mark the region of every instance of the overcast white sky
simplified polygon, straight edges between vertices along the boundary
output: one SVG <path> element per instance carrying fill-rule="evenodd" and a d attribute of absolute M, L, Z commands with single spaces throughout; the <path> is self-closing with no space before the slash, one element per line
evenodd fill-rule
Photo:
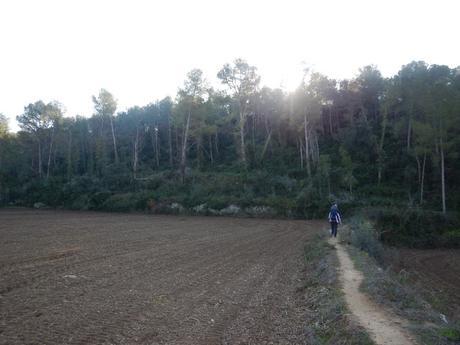
<path fill-rule="evenodd" d="M 193 68 L 201 68 L 212 85 L 219 86 L 216 75 L 222 65 L 240 56 L 257 67 L 265 85 L 293 89 L 300 81 L 303 61 L 320 72 L 339 79 L 353 77 L 361 66 L 368 64 L 376 64 L 385 77 L 396 73 L 402 65 L 414 60 L 423 60 L 431 64 L 444 64 L 454 67 L 460 65 L 459 23 L 460 0 L 369 0 L 267 1 L 233 0 L 227 1 L 181 0 L 128 0 L 124 1 L 104 0 L 0 0 L 0 112 L 10 117 L 10 128 L 16 129 L 15 116 L 22 113 L 24 106 L 40 99 L 46 101 L 57 100 L 65 105 L 68 117 L 77 114 L 88 116 L 94 111 L 91 96 L 97 94 L 100 88 L 106 88 L 118 99 L 120 111 L 135 105 L 143 105 L 169 95 L 174 97 L 187 72 Z"/>

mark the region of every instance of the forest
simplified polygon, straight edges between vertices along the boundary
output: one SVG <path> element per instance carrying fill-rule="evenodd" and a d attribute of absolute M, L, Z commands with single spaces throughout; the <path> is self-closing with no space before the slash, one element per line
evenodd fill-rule
<path fill-rule="evenodd" d="M 403 66 L 394 77 L 384 78 L 375 66 L 364 66 L 351 80 L 336 80 L 306 69 L 302 84 L 293 92 L 263 87 L 256 67 L 239 58 L 216 71 L 222 87 L 212 88 L 199 68 L 189 71 L 174 100 L 169 97 L 117 112 L 116 96 L 104 89 L 93 96 L 94 114 L 88 117 L 64 113 L 64 106 L 57 101 L 48 103 L 33 99 L 16 118 L 21 130 L 15 134 L 9 131 L 6 117 L 0 114 L 0 204 L 13 206 L 58 207 L 89 210 L 203 214 L 238 214 L 244 216 L 306 218 L 325 218 L 331 203 L 336 200 L 345 218 L 357 212 L 365 212 L 380 224 L 380 237 L 390 243 L 401 243 L 412 246 L 460 246 L 460 227 L 458 212 L 460 208 L 460 69 L 414 61 Z"/>

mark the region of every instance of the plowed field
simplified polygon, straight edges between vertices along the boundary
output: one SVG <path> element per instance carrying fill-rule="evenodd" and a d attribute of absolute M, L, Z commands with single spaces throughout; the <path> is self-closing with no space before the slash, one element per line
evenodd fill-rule
<path fill-rule="evenodd" d="M 460 322 L 460 249 L 432 249 L 428 250 L 408 249 L 400 249 L 398 257 L 398 261 L 395 266 L 399 270 L 403 269 L 411 273 L 411 278 L 425 289 L 431 291 L 443 300 L 443 304 L 450 315 L 455 317 Z"/>
<path fill-rule="evenodd" d="M 57 211 L 39 211 L 19 209 L 0 209 L 0 344 L 276 344 L 303 344 L 304 317 L 306 310 L 301 291 L 303 271 L 303 245 L 325 225 L 314 222 L 201 217 L 180 217 Z"/>

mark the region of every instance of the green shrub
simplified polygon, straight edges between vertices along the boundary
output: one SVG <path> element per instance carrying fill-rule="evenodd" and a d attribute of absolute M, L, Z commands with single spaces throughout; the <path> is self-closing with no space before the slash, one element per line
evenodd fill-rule
<path fill-rule="evenodd" d="M 382 263 L 384 255 L 384 249 L 382 244 L 379 239 L 379 235 L 378 233 L 370 221 L 360 216 L 354 216 L 350 221 L 349 226 L 350 232 L 349 239 L 352 245 L 361 250 L 367 252 L 371 256 L 375 258 L 378 262 Z"/>
<path fill-rule="evenodd" d="M 138 199 L 134 193 L 124 193 L 122 194 L 116 194 L 112 195 L 105 200 L 102 206 L 103 210 L 114 212 L 125 212 L 135 210 Z"/>
<path fill-rule="evenodd" d="M 441 235 L 437 240 L 437 246 L 444 247 L 453 247 L 457 248 L 460 247 L 460 229 L 455 229 L 446 232 Z"/>
<path fill-rule="evenodd" d="M 112 193 L 105 191 L 103 192 L 97 192 L 91 195 L 89 199 L 89 209 L 94 210 L 98 210 L 102 209 L 105 202 L 112 194 Z"/>
<path fill-rule="evenodd" d="M 277 196 L 271 196 L 263 199 L 263 204 L 272 208 L 276 211 L 279 216 L 292 217 L 297 217 L 297 207 L 296 200 L 292 198 Z"/>
<path fill-rule="evenodd" d="M 70 209 L 79 210 L 88 210 L 89 208 L 90 203 L 90 199 L 88 195 L 84 194 L 76 198 L 69 206 Z"/>
<path fill-rule="evenodd" d="M 230 204 L 231 204 L 233 200 L 226 196 L 220 195 L 216 195 L 211 197 L 206 201 L 208 208 L 218 210 L 222 209 L 226 207 Z"/>
<path fill-rule="evenodd" d="M 460 222 L 457 215 L 453 214 L 444 215 L 440 212 L 429 211 L 416 208 L 409 208 L 405 209 L 397 208 L 371 208 L 365 212 L 375 223 L 377 228 L 382 235 L 381 239 L 386 243 L 392 245 L 405 245 L 410 247 L 429 248 L 437 246 L 452 247 L 456 247 L 460 246 L 457 233 L 460 226 Z"/>
<path fill-rule="evenodd" d="M 151 211 L 158 202 L 157 203 L 158 198 L 157 194 L 154 192 L 142 191 L 144 192 L 137 193 L 136 196 L 135 200 L 134 209 L 140 211 Z"/>
<path fill-rule="evenodd" d="M 439 330 L 439 334 L 444 337 L 452 341 L 460 341 L 460 330 L 452 328 L 443 328 Z"/>

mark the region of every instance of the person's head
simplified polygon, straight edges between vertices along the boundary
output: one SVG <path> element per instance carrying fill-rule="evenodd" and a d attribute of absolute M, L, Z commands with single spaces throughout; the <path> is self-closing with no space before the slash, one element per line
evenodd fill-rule
<path fill-rule="evenodd" d="M 334 202 L 331 207 L 331 209 L 337 209 L 338 207 L 336 202 Z"/>

